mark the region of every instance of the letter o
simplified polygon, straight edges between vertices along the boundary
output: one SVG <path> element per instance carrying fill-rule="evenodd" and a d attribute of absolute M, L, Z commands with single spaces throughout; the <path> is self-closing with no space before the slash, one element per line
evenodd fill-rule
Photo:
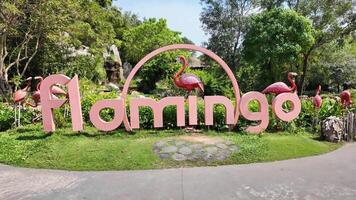
<path fill-rule="evenodd" d="M 122 100 L 121 99 L 118 99 L 114 100 L 101 100 L 95 103 L 91 109 L 89 113 L 90 120 L 96 128 L 102 131 L 106 131 L 106 132 L 115 130 L 116 129 L 120 126 L 123 120 L 124 116 L 124 111 L 123 107 L 124 105 Z M 103 120 L 100 116 L 100 111 L 106 108 L 110 108 L 114 109 L 114 118 L 111 122 L 107 122 Z"/>
<path fill-rule="evenodd" d="M 289 122 L 296 118 L 300 114 L 301 110 L 301 103 L 299 98 L 297 94 L 295 93 L 283 93 L 278 95 L 277 95 L 273 101 L 272 105 L 272 109 L 276 116 L 283 121 Z M 284 111 L 282 105 L 283 107 L 283 103 L 287 101 L 289 101 L 293 104 L 292 105 L 291 111 L 287 112 Z"/>

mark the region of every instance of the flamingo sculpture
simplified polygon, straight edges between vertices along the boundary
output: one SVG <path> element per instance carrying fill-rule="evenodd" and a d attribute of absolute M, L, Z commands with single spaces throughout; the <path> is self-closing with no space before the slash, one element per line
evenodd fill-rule
<path fill-rule="evenodd" d="M 262 93 L 267 94 L 273 94 L 277 95 L 282 93 L 286 93 L 293 92 L 297 89 L 297 87 L 293 79 L 296 75 L 297 77 L 297 73 L 291 72 L 289 72 L 288 75 L 288 79 L 291 84 L 291 87 L 288 87 L 285 83 L 281 82 L 277 82 L 270 85 L 263 90 Z"/>
<path fill-rule="evenodd" d="M 313 120 L 313 129 L 316 130 L 316 125 L 319 121 L 319 110 L 321 107 L 322 103 L 322 99 L 320 95 L 321 87 L 319 84 L 318 87 L 317 87 L 315 96 L 313 98 L 313 102 L 315 110 L 316 108 L 315 118 Z"/>
<path fill-rule="evenodd" d="M 26 86 L 22 89 L 16 91 L 13 95 L 13 100 L 15 104 L 15 117 L 14 115 L 15 121 L 15 125 L 17 126 L 21 126 L 21 111 L 22 105 L 25 101 L 29 91 L 32 79 L 32 77 L 26 79 Z"/>
<path fill-rule="evenodd" d="M 43 77 L 39 76 L 37 76 L 33 79 L 37 80 L 41 80 L 37 83 L 36 90 L 32 95 L 32 97 L 31 97 L 34 103 L 34 104 L 27 102 L 26 105 L 28 105 L 34 108 L 38 107 L 41 101 L 40 98 L 40 87 L 43 80 Z M 67 97 L 67 93 L 62 89 L 56 86 L 52 86 L 51 90 L 52 96 L 55 99 L 59 98 L 55 95 L 66 95 Z M 39 117 L 37 117 L 32 121 L 36 121 Z"/>
<path fill-rule="evenodd" d="M 187 91 L 187 96 L 189 96 L 192 90 L 197 89 L 203 92 L 204 92 L 204 86 L 200 78 L 193 74 L 182 74 L 189 65 L 188 61 L 186 60 L 184 56 L 179 56 L 176 60 L 182 63 L 182 66 L 178 72 L 174 75 L 173 80 L 174 84 L 179 88 L 181 88 Z M 189 132 L 196 132 L 195 128 L 191 127 L 186 127 L 186 129 L 185 130 Z"/>
<path fill-rule="evenodd" d="M 318 109 L 320 109 L 320 108 L 322 104 L 322 99 L 320 95 L 321 87 L 322 86 L 318 85 L 315 96 L 313 99 L 314 107 Z"/>
<path fill-rule="evenodd" d="M 341 92 L 340 97 L 342 105 L 346 107 L 352 104 L 352 101 L 351 94 L 349 90 L 343 90 L 345 91 Z"/>
<path fill-rule="evenodd" d="M 198 89 L 203 92 L 204 92 L 204 86 L 200 78 L 193 74 L 182 74 L 189 65 L 188 61 L 183 56 L 179 56 L 178 59 L 182 64 L 182 66 L 178 72 L 174 75 L 173 80 L 174 84 L 179 88 L 181 88 L 187 91 L 189 96 L 192 90 L 197 89 Z"/>

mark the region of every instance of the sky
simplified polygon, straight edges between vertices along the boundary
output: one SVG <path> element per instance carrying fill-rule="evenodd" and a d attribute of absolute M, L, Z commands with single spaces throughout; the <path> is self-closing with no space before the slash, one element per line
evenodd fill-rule
<path fill-rule="evenodd" d="M 138 15 L 140 19 L 153 17 L 158 18 L 163 18 L 167 19 L 168 27 L 173 30 L 181 32 L 183 37 L 184 36 L 191 40 L 197 45 L 202 45 L 203 41 L 207 41 L 208 37 L 204 33 L 201 26 L 202 26 L 199 19 L 202 8 L 199 0 L 115 0 L 113 4 L 125 11 L 130 11 Z"/>

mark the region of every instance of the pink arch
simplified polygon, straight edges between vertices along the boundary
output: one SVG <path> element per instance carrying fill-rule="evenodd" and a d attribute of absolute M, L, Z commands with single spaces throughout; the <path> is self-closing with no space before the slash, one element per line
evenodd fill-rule
<path fill-rule="evenodd" d="M 129 75 L 124 85 L 123 90 L 121 94 L 122 101 L 124 105 L 123 104 L 124 119 L 123 119 L 125 127 L 127 131 L 133 131 L 127 117 L 125 104 L 129 86 L 133 78 L 136 74 L 139 69 L 148 61 L 157 55 L 164 52 L 169 51 L 181 49 L 186 50 L 192 50 L 201 52 L 208 56 L 217 62 L 224 70 L 227 74 L 231 81 L 232 82 L 236 100 L 235 109 L 234 124 L 236 125 L 238 120 L 239 114 L 238 103 L 240 100 L 240 93 L 238 84 L 236 79 L 233 73 L 226 63 L 217 55 L 211 51 L 207 49 L 193 45 L 187 44 L 175 44 L 173 45 L 169 45 L 158 49 L 150 53 L 140 60 L 132 70 Z"/>

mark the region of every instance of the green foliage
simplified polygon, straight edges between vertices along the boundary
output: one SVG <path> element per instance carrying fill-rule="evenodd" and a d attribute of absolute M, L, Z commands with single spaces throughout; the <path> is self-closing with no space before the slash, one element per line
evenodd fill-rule
<path fill-rule="evenodd" d="M 291 10 L 279 9 L 271 9 L 273 10 L 263 12 L 253 16 L 250 22 L 249 28 L 244 39 L 244 53 L 246 60 L 258 66 L 263 66 L 265 71 L 269 74 L 268 78 L 272 78 L 271 81 L 277 80 L 280 75 L 284 70 L 282 67 L 286 65 L 291 66 L 297 65 L 300 62 L 301 54 L 309 49 L 314 44 L 313 28 L 309 20 L 296 12 Z"/>
<path fill-rule="evenodd" d="M 166 20 L 162 19 L 158 20 L 154 19 L 148 19 L 138 26 L 123 32 L 123 39 L 124 40 L 123 47 L 123 55 L 126 59 L 128 61 L 132 63 L 136 63 L 146 55 L 154 50 L 166 45 L 172 44 L 183 43 L 180 33 L 170 30 L 167 26 Z M 138 74 L 139 79 L 138 86 L 140 90 L 147 93 L 155 89 L 156 88 L 156 84 L 159 80 L 164 79 L 169 75 L 173 75 L 174 68 L 172 68 L 172 62 L 175 62 L 176 56 L 183 54 L 176 51 L 177 52 L 169 52 L 159 55 L 154 59 L 146 63 L 141 69 Z"/>
<path fill-rule="evenodd" d="M 214 74 L 207 72 L 209 71 L 201 70 L 189 70 L 191 71 L 187 71 L 187 73 L 191 73 L 196 75 L 200 78 L 204 85 L 204 95 L 206 96 L 219 95 L 223 94 L 225 87 L 222 87 L 225 85 L 220 84 L 218 80 Z"/>
<path fill-rule="evenodd" d="M 83 119 L 87 122 L 89 123 L 90 121 L 89 114 L 90 110 L 94 104 L 100 100 L 107 99 L 115 99 L 118 97 L 118 93 L 116 92 L 109 92 L 107 93 L 99 93 L 101 94 L 95 93 L 88 93 L 84 96 L 82 98 L 82 102 L 81 100 L 82 107 Z M 112 119 L 113 115 L 113 111 L 110 109 L 104 109 L 100 114 L 100 115 L 104 121 L 105 120 L 109 121 Z"/>
<path fill-rule="evenodd" d="M 143 22 L 143 23 L 138 26 L 131 29 L 125 31 L 123 35 L 124 44 L 123 47 L 124 52 L 124 56 L 128 61 L 132 63 L 136 63 L 140 60 L 147 54 L 156 49 L 165 45 L 180 43 L 182 42 L 180 35 L 180 33 L 170 30 L 167 26 L 166 20 L 162 19 L 157 20 L 153 18 Z"/>
<path fill-rule="evenodd" d="M 246 32 L 249 20 L 249 13 L 254 11 L 252 10 L 256 8 L 252 0 L 201 0 L 203 11 L 200 18 L 204 30 L 210 37 L 206 46 L 222 58 L 232 70 L 235 73 L 239 66 L 242 59 L 241 50 L 241 43 Z"/>
<path fill-rule="evenodd" d="M 183 55 L 187 53 L 185 53 L 177 51 L 174 51 L 170 52 L 166 52 L 161 54 L 157 56 L 152 60 L 147 62 L 140 70 L 136 76 L 138 77 L 137 84 L 139 90 L 145 93 L 151 93 L 155 88 L 156 90 L 156 83 L 161 80 L 166 80 L 172 83 L 170 79 L 172 79 L 173 74 L 178 70 L 178 64 L 176 63 L 176 59 L 179 55 Z"/>
<path fill-rule="evenodd" d="M 103 62 L 103 58 L 99 57 L 80 56 L 73 58 L 72 58 L 70 62 L 67 63 L 72 67 L 64 69 L 64 74 L 70 77 L 72 77 L 75 75 L 79 75 L 79 76 L 93 81 L 97 83 L 101 81 L 106 79 L 106 73 L 104 68 L 103 67 L 104 63 Z"/>
<path fill-rule="evenodd" d="M 15 115 L 14 107 L 8 104 L 0 102 L 0 131 L 5 131 L 12 128 L 13 127 L 15 122 L 14 119 L 14 113 Z M 26 107 L 26 106 L 21 109 L 21 125 L 28 125 L 33 123 L 32 120 L 41 113 L 37 112 L 39 111 L 32 109 L 34 108 Z"/>
<path fill-rule="evenodd" d="M 7 130 L 11 128 L 14 122 L 14 113 L 13 108 L 12 108 L 7 105 L 3 103 L 0 103 L 0 131 L 4 131 Z"/>

